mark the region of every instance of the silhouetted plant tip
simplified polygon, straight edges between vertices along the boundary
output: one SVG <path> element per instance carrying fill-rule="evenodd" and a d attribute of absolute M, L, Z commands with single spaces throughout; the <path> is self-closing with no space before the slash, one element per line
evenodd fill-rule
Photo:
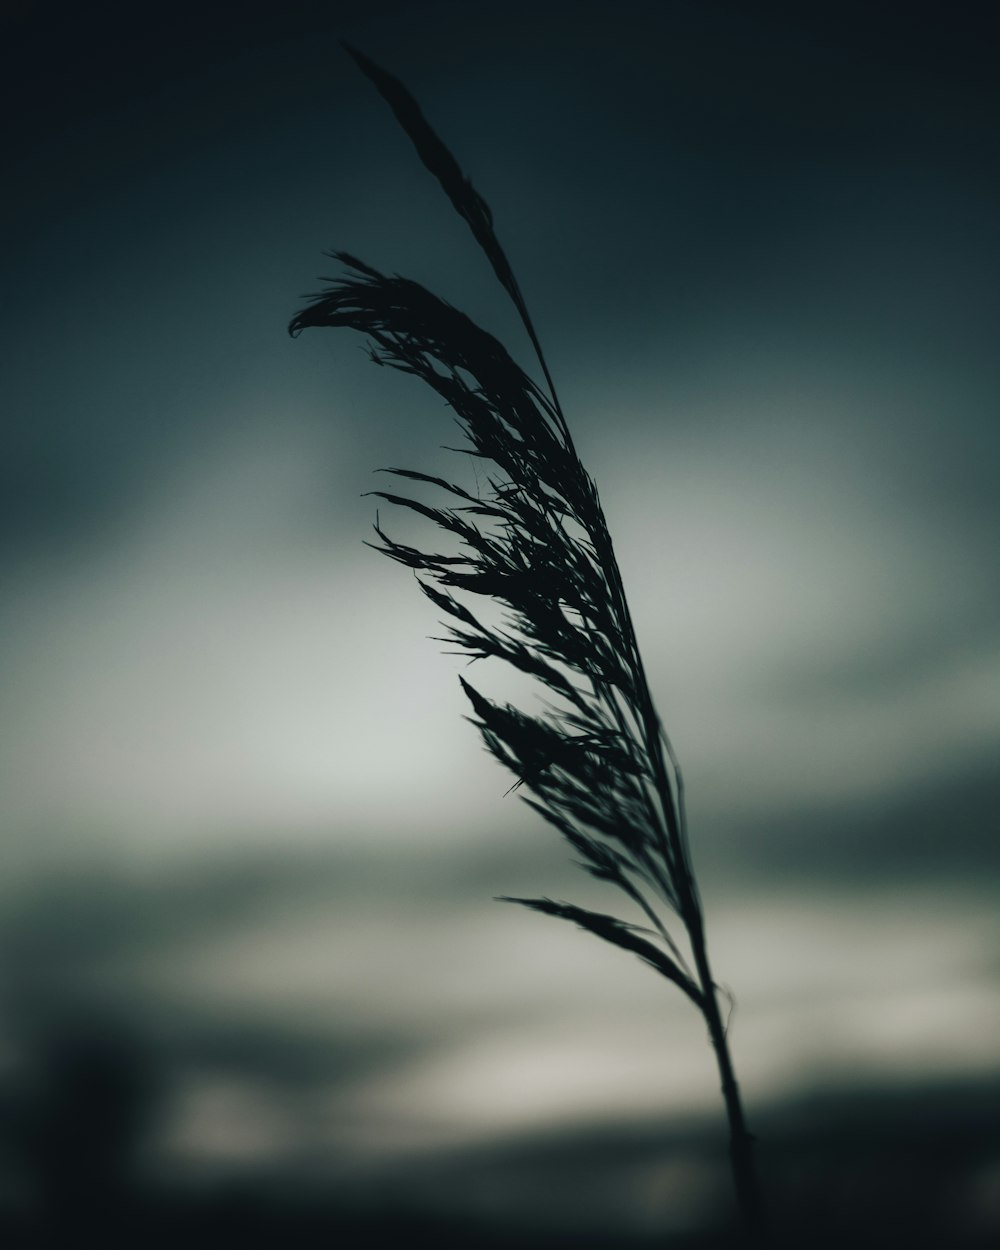
<path fill-rule="evenodd" d="M 649 921 L 649 928 L 547 898 L 505 900 L 569 921 L 635 955 L 679 988 L 704 1015 L 716 1056 L 730 1125 L 730 1151 L 739 1203 L 748 1235 L 759 1241 L 763 1222 L 753 1159 L 707 954 L 702 909 L 689 854 L 680 768 L 652 701 L 616 558 L 596 486 L 578 456 L 514 273 L 495 235 L 490 210 L 401 83 L 347 44 L 345 48 L 392 109 L 425 164 L 469 227 L 519 314 L 538 359 L 546 385 L 537 384 L 494 336 L 420 284 L 398 275 L 386 275 L 342 250 L 329 253 L 344 269 L 289 324 L 293 336 L 309 326 L 346 327 L 366 334 L 371 360 L 419 378 L 449 405 L 465 438 L 464 453 L 492 466 L 478 494 L 427 472 L 398 468 L 384 470 L 398 478 L 436 487 L 451 500 L 439 508 L 384 490 L 372 494 L 432 522 L 450 538 L 453 549 L 436 554 L 391 539 L 376 516 L 377 550 L 413 570 L 423 592 L 446 618 L 444 644 L 467 660 L 500 659 L 535 680 L 552 697 L 541 714 L 493 701 L 460 677 L 485 747 L 511 772 L 528 805 L 565 837 L 590 875 L 618 887 Z M 485 621 L 455 593 L 493 601 L 503 608 L 501 625 Z M 660 913 L 673 913 L 689 943 L 691 967 Z"/>

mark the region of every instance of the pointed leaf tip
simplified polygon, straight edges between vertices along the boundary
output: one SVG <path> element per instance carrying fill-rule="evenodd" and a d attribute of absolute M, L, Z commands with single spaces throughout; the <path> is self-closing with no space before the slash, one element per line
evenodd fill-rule
<path fill-rule="evenodd" d="M 571 904 L 559 902 L 546 898 L 529 899 L 510 896 L 498 896 L 497 900 L 515 903 L 545 914 L 568 920 L 610 943 L 635 954 L 655 970 L 678 986 L 699 1008 L 703 1009 L 703 998 L 697 986 L 668 955 L 638 934 L 636 927 L 607 914 L 594 912 Z"/>

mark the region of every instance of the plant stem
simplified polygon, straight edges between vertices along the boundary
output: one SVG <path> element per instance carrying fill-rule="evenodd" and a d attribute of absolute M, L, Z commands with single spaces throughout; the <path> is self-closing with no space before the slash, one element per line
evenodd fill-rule
<path fill-rule="evenodd" d="M 711 976 L 700 911 L 696 908 L 688 924 L 696 968 L 703 998 L 703 1011 L 717 1062 L 730 1131 L 729 1154 L 736 1194 L 747 1244 L 756 1248 L 765 1244 L 765 1221 L 753 1150 L 755 1139 L 748 1131 L 730 1055 L 726 1033 L 720 1014 L 715 987 Z"/>
<path fill-rule="evenodd" d="M 702 1008 L 719 1071 L 730 1132 L 730 1159 L 737 1201 L 748 1246 L 764 1246 L 764 1213 L 753 1150 L 755 1138 L 748 1131 L 710 968 L 700 900 L 688 852 L 683 805 L 683 781 L 653 704 L 620 573 L 609 536 L 604 534 L 609 583 L 616 598 L 624 632 L 629 641 L 639 701 L 642 728 L 665 823 L 664 842 L 668 860 L 674 867 L 679 912 L 688 932 L 703 1000 Z M 674 764 L 677 792 L 672 790 L 660 744 L 664 742 Z"/>

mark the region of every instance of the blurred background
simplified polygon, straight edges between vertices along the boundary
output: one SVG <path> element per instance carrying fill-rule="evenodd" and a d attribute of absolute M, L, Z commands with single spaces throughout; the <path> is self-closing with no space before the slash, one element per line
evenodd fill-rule
<path fill-rule="evenodd" d="M 543 894 L 615 909 L 525 806 L 465 722 L 455 658 L 439 655 L 435 614 L 403 571 L 366 549 L 382 465 L 460 473 L 449 414 L 405 378 L 373 369 L 351 335 L 284 333 L 335 246 L 426 283 L 530 356 L 493 275 L 383 104 L 337 44 L 344 36 L 406 82 L 487 201 L 529 303 L 582 454 L 601 489 L 659 706 L 683 764 L 715 975 L 736 995 L 730 1038 L 775 1223 L 793 1245 L 988 1246 L 1000 1235 L 999 601 L 997 551 L 998 215 L 993 48 L 979 6 L 662 2 L 70 6 L 22 1 L 4 6 L 3 398 L 0 805 L 0 1222 L 12 1245 L 97 1233 L 108 1243 L 335 1236 L 376 1245 L 429 1234 L 441 1245 L 726 1245 L 732 1219 L 723 1112 L 710 1047 L 691 1007 L 637 962 L 558 922 L 493 903 L 495 894 Z"/>

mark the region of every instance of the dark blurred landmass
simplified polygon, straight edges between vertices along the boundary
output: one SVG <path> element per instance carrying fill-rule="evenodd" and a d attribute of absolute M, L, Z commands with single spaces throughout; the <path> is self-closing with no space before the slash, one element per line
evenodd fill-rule
<path fill-rule="evenodd" d="M 140 1164 L 142 1139 L 156 1101 L 157 1075 L 140 1049 L 111 1034 L 66 1035 L 40 1048 L 31 1081 L 4 1087 L 0 1235 L 5 1246 L 67 1246 L 85 1241 L 106 1246 L 317 1245 L 479 1247 L 578 1247 L 582 1250 L 621 1250 L 668 1246 L 690 1250 L 741 1244 L 732 1224 L 719 1124 L 690 1123 L 550 1132 L 496 1146 L 429 1153 L 403 1168 L 327 1175 L 224 1176 L 179 1186 Z M 1000 1244 L 1000 1082 L 821 1095 L 759 1115 L 760 1153 L 775 1230 L 774 1245 L 985 1249 Z"/>

